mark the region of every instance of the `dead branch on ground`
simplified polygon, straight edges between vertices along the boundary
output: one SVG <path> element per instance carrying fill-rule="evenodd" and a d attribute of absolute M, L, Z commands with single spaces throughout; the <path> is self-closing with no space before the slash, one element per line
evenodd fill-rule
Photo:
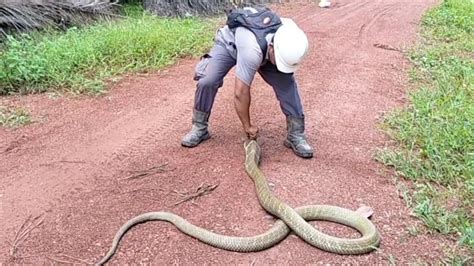
<path fill-rule="evenodd" d="M 176 190 L 172 191 L 175 193 L 181 196 L 182 199 L 174 204 L 174 206 L 176 206 L 185 202 L 190 201 L 190 200 L 194 202 L 195 199 L 202 196 L 209 194 L 219 186 L 219 184 L 211 185 L 207 185 L 201 184 L 198 188 L 193 191 L 189 192 L 180 192 Z"/>
<path fill-rule="evenodd" d="M 163 163 L 163 164 L 156 166 L 150 168 L 145 170 L 133 171 L 132 174 L 122 179 L 123 180 L 130 180 L 135 179 L 146 176 L 155 174 L 160 173 L 166 172 L 167 170 L 168 163 Z"/>
<path fill-rule="evenodd" d="M 16 253 L 18 248 L 24 240 L 26 240 L 32 230 L 33 230 L 42 224 L 44 220 L 44 214 L 41 214 L 33 218 L 32 217 L 31 215 L 24 221 L 15 234 L 13 241 L 12 241 L 10 250 L 9 254 L 11 258 L 15 259 L 16 257 Z"/>
<path fill-rule="evenodd" d="M 375 43 L 373 46 L 377 48 L 383 49 L 386 50 L 390 50 L 394 51 L 403 52 L 403 50 L 399 48 L 397 48 L 387 44 Z"/>

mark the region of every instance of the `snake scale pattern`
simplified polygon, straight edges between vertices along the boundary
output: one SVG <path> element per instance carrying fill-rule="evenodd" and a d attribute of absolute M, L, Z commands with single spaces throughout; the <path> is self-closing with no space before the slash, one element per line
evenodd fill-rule
<path fill-rule="evenodd" d="M 150 212 L 139 215 L 126 222 L 115 235 L 111 247 L 107 253 L 96 265 L 103 265 L 113 256 L 123 235 L 134 225 L 149 221 L 166 221 L 172 223 L 182 232 L 212 246 L 222 249 L 239 252 L 254 252 L 269 248 L 281 241 L 292 231 L 306 242 L 315 247 L 332 253 L 352 255 L 368 253 L 376 249 L 380 242 L 380 236 L 374 225 L 367 218 L 356 212 L 335 206 L 325 205 L 312 205 L 300 207 L 293 209 L 272 194 L 265 177 L 259 166 L 261 150 L 256 140 L 245 141 L 244 147 L 245 151 L 245 168 L 247 173 L 253 180 L 260 203 L 265 210 L 279 218 L 271 229 L 259 235 L 248 237 L 227 236 L 214 233 L 189 223 L 181 217 L 168 212 Z M 345 225 L 353 228 L 360 232 L 362 236 L 356 239 L 348 238 L 339 238 L 324 234 L 306 221 L 319 220 L 329 221 Z"/>

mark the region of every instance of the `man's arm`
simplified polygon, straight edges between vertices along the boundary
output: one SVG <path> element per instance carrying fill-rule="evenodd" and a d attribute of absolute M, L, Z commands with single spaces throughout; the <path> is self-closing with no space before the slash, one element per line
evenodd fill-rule
<path fill-rule="evenodd" d="M 258 128 L 251 125 L 249 110 L 251 99 L 250 87 L 243 82 L 238 78 L 235 79 L 234 100 L 234 105 L 237 113 L 245 131 L 249 139 L 256 139 L 258 132 Z"/>
<path fill-rule="evenodd" d="M 258 128 L 253 126 L 250 120 L 249 109 L 251 99 L 250 92 L 250 88 L 255 75 L 262 62 L 263 56 L 260 48 L 254 34 L 250 31 L 244 28 L 237 28 L 235 35 L 235 42 L 237 50 L 236 71 L 236 77 L 234 95 L 235 95 L 234 102 L 235 108 L 245 131 L 250 139 L 257 139 Z"/>

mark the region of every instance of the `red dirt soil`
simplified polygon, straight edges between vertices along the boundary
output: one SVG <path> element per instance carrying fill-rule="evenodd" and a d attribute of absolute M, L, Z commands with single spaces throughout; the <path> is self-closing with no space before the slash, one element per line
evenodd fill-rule
<path fill-rule="evenodd" d="M 191 116 L 195 85 L 192 79 L 195 60 L 180 60 L 175 67 L 156 73 L 127 76 L 111 87 L 106 95 L 98 97 L 52 97 L 46 94 L 17 97 L 2 97 L 0 104 L 27 107 L 39 122 L 14 130 L 0 130 L 0 218 L 0 246 L 0 261 L 7 263 L 35 263 L 81 262 L 64 254 L 90 262 L 96 261 L 106 253 L 117 230 L 125 221 L 143 212 L 166 210 L 180 215 L 195 224 L 223 234 L 247 236 L 263 232 L 275 221 L 259 205 L 251 179 L 244 173 L 243 162 L 242 130 L 233 106 L 233 73 L 226 78 L 224 87 L 219 92 L 211 118 L 212 139 L 193 149 L 180 147 L 180 139 L 190 128 Z M 292 235 L 273 248 L 257 253 L 235 253 L 213 248 L 181 233 L 173 225 L 162 222 L 150 222 L 135 227 L 126 234 L 112 262 L 116 263 L 179 264 L 229 264 L 388 263 L 390 255 L 399 262 L 437 261 L 453 242 L 434 235 L 422 234 L 415 237 L 409 235 L 407 228 L 419 223 L 405 206 L 384 166 L 373 159 L 377 147 L 381 147 L 389 140 L 377 127 L 383 113 L 404 103 L 409 63 L 400 52 L 374 47 L 378 43 L 402 48 L 411 45 L 415 39 L 419 20 L 427 8 L 435 4 L 435 0 L 417 1 L 373 0 L 359 1 L 335 0 L 331 9 L 320 9 L 315 1 L 294 1 L 277 6 L 279 13 L 293 18 L 309 35 L 312 51 L 297 75 L 307 118 L 307 134 L 316 151 L 315 158 L 308 160 L 300 159 L 282 145 L 285 134 L 285 121 L 271 88 L 258 77 L 253 86 L 252 119 L 261 129 L 259 141 L 263 149 L 262 168 L 271 183 L 274 193 L 293 207 L 310 204 L 331 204 L 355 210 L 362 205 L 372 206 L 375 212 L 372 220 L 382 235 L 381 250 L 360 256 L 341 256 L 318 250 Z M 44 220 L 15 251 L 15 260 L 10 254 L 10 241 L 28 216 L 44 214 Z M 190 191 L 202 184 L 220 184 L 213 192 L 194 201 L 173 206 L 181 198 L 172 191 Z M 352 230 L 327 223 L 315 223 L 323 227 L 323 231 L 341 236 L 357 236 Z M 138 171 L 165 164 L 164 171 L 132 179 L 125 178 Z"/>

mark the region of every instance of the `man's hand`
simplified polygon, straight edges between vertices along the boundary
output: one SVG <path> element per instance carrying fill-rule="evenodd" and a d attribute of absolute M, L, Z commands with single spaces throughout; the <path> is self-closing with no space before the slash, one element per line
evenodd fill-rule
<path fill-rule="evenodd" d="M 248 139 L 252 140 L 256 140 L 258 136 L 259 131 L 257 127 L 253 126 L 249 126 L 251 127 L 248 127 L 244 129 L 247 135 Z"/>

